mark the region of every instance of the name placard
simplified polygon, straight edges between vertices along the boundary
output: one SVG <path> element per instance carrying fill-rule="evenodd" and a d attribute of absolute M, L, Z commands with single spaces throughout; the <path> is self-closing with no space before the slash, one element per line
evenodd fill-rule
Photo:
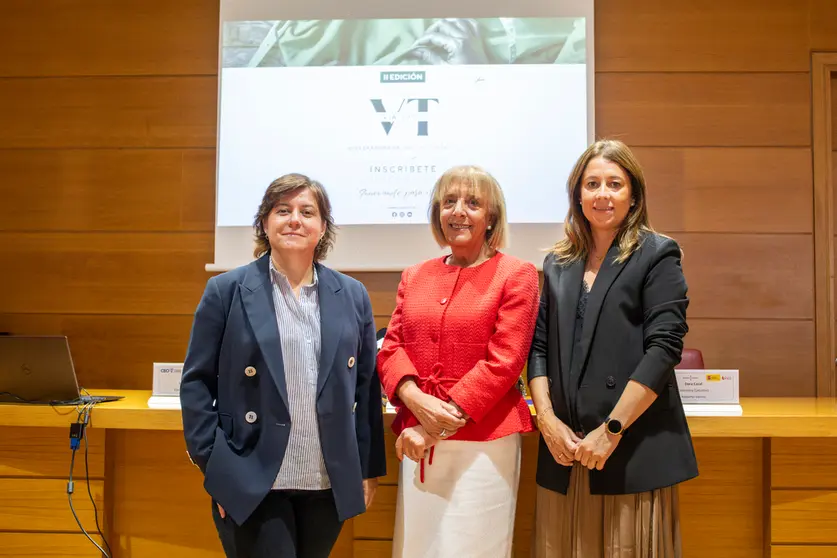
<path fill-rule="evenodd" d="M 180 386 L 182 375 L 183 363 L 154 363 L 153 395 L 160 396 L 175 396 L 179 397 Z"/>
<path fill-rule="evenodd" d="M 148 402 L 148 406 L 152 408 L 180 408 L 180 403 L 179 394 L 183 367 L 183 363 L 154 363 L 153 368 L 153 377 L 152 396 Z"/>
<path fill-rule="evenodd" d="M 739 405 L 739 370 L 691 370 L 681 369 L 675 371 L 680 396 L 684 404 L 722 404 Z"/>

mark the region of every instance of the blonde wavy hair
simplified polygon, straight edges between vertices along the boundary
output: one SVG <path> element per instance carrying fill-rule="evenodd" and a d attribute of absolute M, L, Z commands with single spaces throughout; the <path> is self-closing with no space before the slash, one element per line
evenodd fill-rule
<path fill-rule="evenodd" d="M 431 197 L 431 201 L 428 210 L 430 225 L 433 236 L 441 248 L 448 245 L 440 219 L 440 210 L 444 197 L 452 186 L 463 184 L 469 188 L 477 198 L 484 201 L 486 205 L 490 230 L 486 230 L 485 242 L 491 248 L 497 250 L 502 249 L 506 244 L 508 237 L 507 211 L 503 193 L 496 179 L 488 172 L 478 166 L 467 165 L 453 167 L 445 172 L 436 182 Z"/>
<path fill-rule="evenodd" d="M 619 247 L 619 254 L 615 262 L 625 262 L 639 246 L 645 233 L 655 233 L 650 224 L 646 200 L 646 185 L 642 168 L 630 149 L 623 142 L 616 140 L 604 139 L 594 142 L 578 159 L 567 182 L 567 188 L 569 199 L 569 209 L 564 224 L 565 237 L 557 242 L 550 251 L 555 254 L 558 263 L 568 263 L 585 259 L 593 250 L 593 241 L 590 223 L 584 215 L 581 206 L 581 189 L 584 173 L 590 161 L 597 157 L 601 157 L 620 166 L 627 175 L 630 181 L 633 203 L 615 238 Z"/>

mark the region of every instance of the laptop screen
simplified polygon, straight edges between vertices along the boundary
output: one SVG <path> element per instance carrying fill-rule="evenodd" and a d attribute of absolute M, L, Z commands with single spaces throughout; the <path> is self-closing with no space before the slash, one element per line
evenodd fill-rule
<path fill-rule="evenodd" d="M 67 402 L 77 400 L 79 396 L 79 389 L 67 338 L 63 336 L 0 336 L 0 402 L 31 403 L 46 403 Z"/>

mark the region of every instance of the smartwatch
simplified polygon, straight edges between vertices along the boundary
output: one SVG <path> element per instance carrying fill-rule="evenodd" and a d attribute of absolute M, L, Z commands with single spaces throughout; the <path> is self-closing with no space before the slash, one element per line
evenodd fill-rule
<path fill-rule="evenodd" d="M 624 429 L 622 424 L 619 420 L 612 418 L 609 415 L 604 422 L 607 430 L 610 434 L 618 436 L 622 434 Z"/>

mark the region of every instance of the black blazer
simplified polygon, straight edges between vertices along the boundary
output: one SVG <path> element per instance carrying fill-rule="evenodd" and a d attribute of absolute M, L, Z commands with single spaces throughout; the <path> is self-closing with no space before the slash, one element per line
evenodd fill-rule
<path fill-rule="evenodd" d="M 196 311 L 181 382 L 180 395 L 185 439 L 189 456 L 205 475 L 204 487 L 238 525 L 245 521 L 271 489 L 285 455 L 291 426 L 282 353 L 269 272 L 268 255 L 249 264 L 210 279 Z M 383 476 L 386 472 L 381 390 L 376 370 L 376 335 L 370 300 L 364 285 L 354 279 L 316 263 L 321 321 L 321 352 L 316 405 L 323 455 L 341 521 L 365 511 L 362 479 Z"/>
<path fill-rule="evenodd" d="M 672 485 L 697 476 L 697 463 L 685 415 L 673 371 L 680 359 L 686 331 L 687 287 L 680 263 L 681 250 L 675 241 L 655 234 L 646 234 L 636 251 L 624 263 L 616 263 L 618 245 L 611 246 L 589 293 L 582 330 L 579 359 L 581 370 L 577 384 L 570 385 L 570 368 L 577 308 L 585 264 L 581 261 L 563 265 L 557 264 L 554 255 L 548 255 L 543 263 L 544 281 L 537 323 L 528 363 L 528 378 L 548 377 L 555 416 L 584 436 L 600 426 L 618 401 L 629 380 L 635 380 L 655 390 L 659 397 L 624 433 L 621 441 L 602 469 L 590 471 L 591 494 L 624 494 L 642 492 Z M 556 463 L 541 437 L 536 478 L 539 486 L 566 494 L 571 468 Z M 576 409 L 571 413 L 570 390 L 575 390 Z"/>

